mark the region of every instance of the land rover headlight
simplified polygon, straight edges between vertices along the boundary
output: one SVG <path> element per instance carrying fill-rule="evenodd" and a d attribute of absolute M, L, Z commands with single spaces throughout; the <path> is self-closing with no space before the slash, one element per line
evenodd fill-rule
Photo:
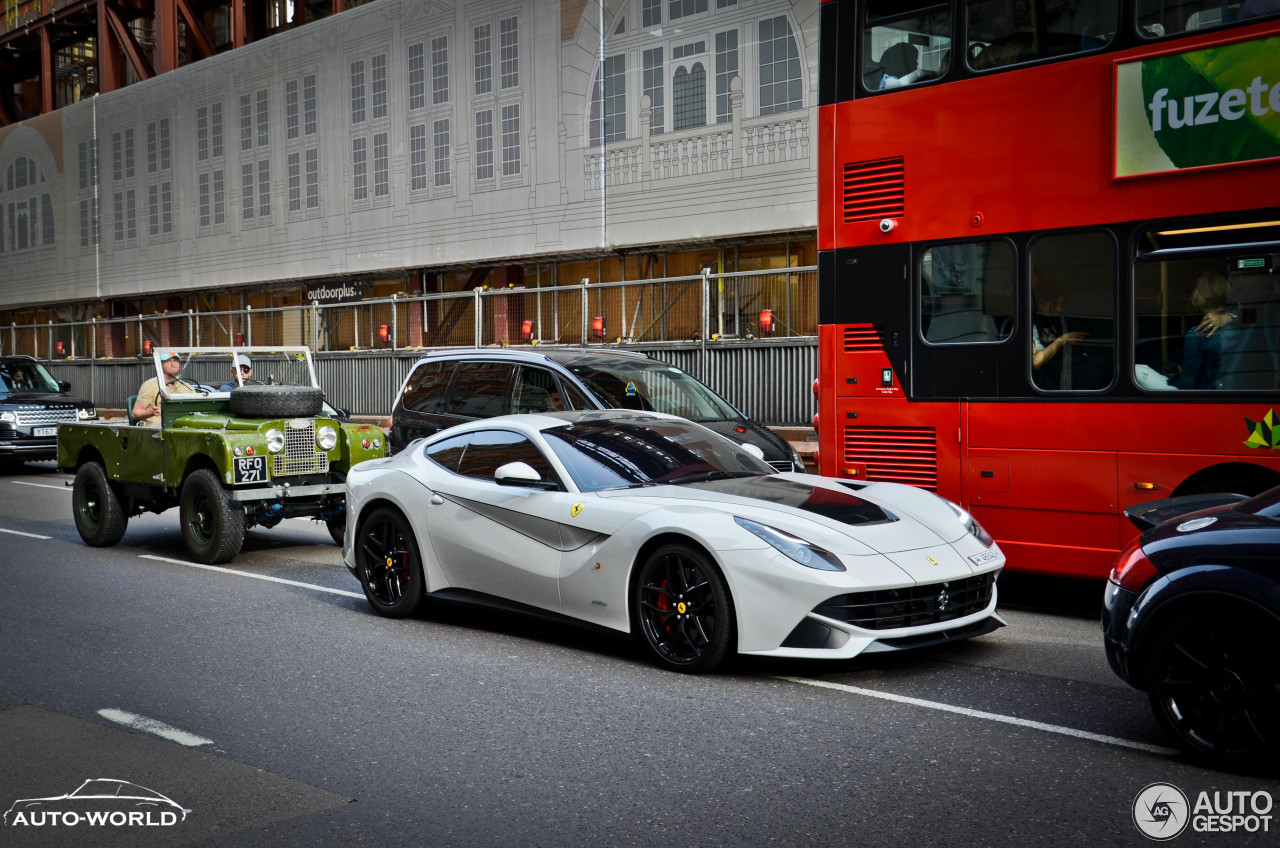
<path fill-rule="evenodd" d="M 337 443 L 338 438 L 336 430 L 331 425 L 322 425 L 317 432 L 317 443 L 322 450 L 327 451 L 332 450 Z"/>
<path fill-rule="evenodd" d="M 13 423 L 17 423 L 17 417 L 15 413 L 7 412 L 0 412 L 0 422 Z"/>
<path fill-rule="evenodd" d="M 285 446 L 285 438 L 284 434 L 281 430 L 273 428 L 267 431 L 265 435 L 268 450 L 272 455 L 281 452 Z"/>
<path fill-rule="evenodd" d="M 97 417 L 96 409 L 92 407 L 88 408 L 82 408 L 77 410 L 78 419 L 85 420 L 96 419 Z"/>

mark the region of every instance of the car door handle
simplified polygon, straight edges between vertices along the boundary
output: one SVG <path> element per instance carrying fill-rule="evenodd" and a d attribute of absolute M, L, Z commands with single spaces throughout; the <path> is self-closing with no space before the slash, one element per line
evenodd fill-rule
<path fill-rule="evenodd" d="M 433 505 L 440 505 L 445 502 L 444 498 L 437 494 L 433 494 L 431 497 L 429 502 Z"/>

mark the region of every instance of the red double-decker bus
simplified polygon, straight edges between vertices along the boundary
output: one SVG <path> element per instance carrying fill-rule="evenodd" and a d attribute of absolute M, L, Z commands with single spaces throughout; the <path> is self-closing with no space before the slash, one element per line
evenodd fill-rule
<path fill-rule="evenodd" d="M 832 0 L 821 5 L 819 149 L 819 293 L 818 466 L 824 476 L 909 483 L 931 489 L 969 509 L 999 541 L 1014 570 L 1103 578 L 1134 533 L 1121 511 L 1137 503 L 1187 493 L 1226 491 L 1253 494 L 1280 483 L 1280 22 L 1275 3 L 1255 0 Z"/>

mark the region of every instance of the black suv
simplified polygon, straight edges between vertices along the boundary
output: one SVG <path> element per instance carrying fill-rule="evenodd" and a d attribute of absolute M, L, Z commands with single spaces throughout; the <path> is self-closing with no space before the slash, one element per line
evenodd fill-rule
<path fill-rule="evenodd" d="M 58 424 L 63 423 L 97 419 L 97 413 L 91 401 L 67 395 L 70 389 L 69 383 L 55 380 L 43 366 L 29 356 L 0 356 L 0 463 L 56 459 Z"/>
<path fill-rule="evenodd" d="M 411 441 L 464 422 L 506 414 L 618 408 L 663 412 L 695 421 L 735 441 L 753 444 L 763 451 L 766 462 L 782 471 L 804 471 L 802 459 L 780 435 L 750 419 L 705 385 L 677 367 L 632 351 L 573 348 L 538 351 L 496 349 L 455 350 L 433 354 L 418 361 L 402 385 L 392 410 L 392 427 L 389 442 L 392 452 L 400 450 Z"/>

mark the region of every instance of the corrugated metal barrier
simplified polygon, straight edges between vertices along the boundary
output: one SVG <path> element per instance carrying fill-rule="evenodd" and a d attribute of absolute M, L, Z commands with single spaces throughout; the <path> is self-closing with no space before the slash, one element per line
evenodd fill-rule
<path fill-rule="evenodd" d="M 753 419 L 772 426 L 809 426 L 816 407 L 811 384 L 817 373 L 817 339 L 804 337 L 750 342 L 689 342 L 608 346 L 641 350 L 654 358 L 671 363 L 702 380 Z M 426 351 L 386 350 L 314 354 L 317 376 L 330 404 L 356 415 L 389 415 L 396 394 L 414 364 Z M 70 382 L 73 394 L 89 397 L 99 408 L 120 409 L 154 371 L 150 359 L 117 359 L 113 360 L 56 360 L 42 362 L 54 377 Z"/>

